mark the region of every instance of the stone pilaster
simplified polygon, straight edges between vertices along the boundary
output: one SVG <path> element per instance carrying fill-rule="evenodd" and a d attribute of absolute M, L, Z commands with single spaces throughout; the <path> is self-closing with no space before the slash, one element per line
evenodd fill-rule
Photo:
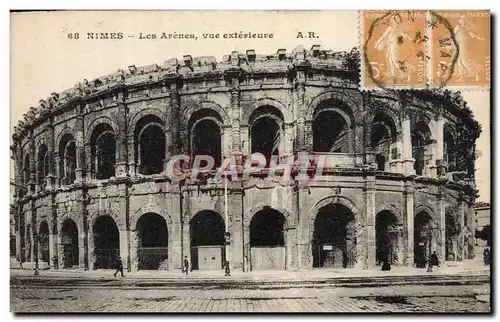
<path fill-rule="evenodd" d="M 313 268 L 313 261 L 311 249 L 312 234 L 311 233 L 314 227 L 309 227 L 310 221 L 307 216 L 310 205 L 309 204 L 308 183 L 299 182 L 297 185 L 297 197 L 298 201 L 297 208 L 297 240 L 297 253 L 298 269 L 305 268 Z M 318 214 L 312 214 L 315 216 Z"/>
<path fill-rule="evenodd" d="M 85 159 L 91 157 L 90 149 L 90 145 L 86 145 L 84 139 L 84 120 L 81 114 L 77 118 L 75 124 L 75 135 L 76 133 L 75 142 L 76 161 L 75 178 L 75 183 L 82 183 L 85 176 L 89 181 L 91 174 L 91 170 L 89 167 L 85 172 L 86 166 L 91 166 L 91 160 Z M 80 110 L 80 105 L 77 109 Z"/>
<path fill-rule="evenodd" d="M 124 102 L 124 93 L 119 91 L 117 100 L 118 108 L 117 106 L 118 125 L 119 131 L 116 142 L 117 154 L 115 169 L 115 176 L 118 178 L 127 176 L 128 156 L 128 109 Z"/>
<path fill-rule="evenodd" d="M 405 257 L 404 264 L 407 266 L 412 266 L 414 263 L 414 185 L 413 181 L 406 181 L 405 184 L 403 195 L 405 203 L 404 220 L 404 239 Z"/>
<path fill-rule="evenodd" d="M 130 231 L 130 220 L 129 216 L 128 191 L 127 185 L 123 183 L 119 187 L 120 194 L 119 195 L 119 223 L 118 228 L 120 232 L 119 233 L 120 256 L 122 260 L 124 269 L 130 270 Z"/>
<path fill-rule="evenodd" d="M 439 193 L 436 197 L 436 213 L 438 216 L 439 223 L 438 228 L 440 233 L 436 234 L 437 240 L 437 247 L 436 252 L 438 257 L 441 261 L 445 261 L 446 247 L 446 235 L 445 228 L 446 230 L 445 211 L 445 199 L 443 193 Z"/>
<path fill-rule="evenodd" d="M 168 263 L 169 269 L 182 269 L 183 250 L 182 229 L 183 220 L 182 217 L 182 197 L 180 193 L 180 186 L 174 186 L 170 195 L 171 201 L 170 203 L 171 205 L 172 223 L 171 234 L 169 237 L 170 242 L 169 243 L 169 252 Z"/>
<path fill-rule="evenodd" d="M 410 118 L 406 115 L 402 122 L 403 146 L 403 163 L 404 173 L 407 175 L 415 175 L 414 163 L 415 161 L 412 155 L 411 130 L 411 125 Z"/>
<path fill-rule="evenodd" d="M 190 263 L 190 268 L 192 267 L 191 258 L 190 230 L 190 210 L 188 206 L 190 201 L 183 196 L 181 200 L 182 200 L 182 212 L 180 213 L 182 217 L 181 226 L 181 234 L 182 250 L 181 265 L 185 255 L 187 258 Z"/>
<path fill-rule="evenodd" d="M 170 87 L 170 114 L 171 118 L 169 119 L 171 123 L 171 149 L 170 147 L 171 154 L 175 155 L 181 153 L 181 143 L 182 145 L 180 130 L 181 132 L 181 125 L 180 102 L 180 96 L 177 81 L 173 80 L 169 83 Z"/>
<path fill-rule="evenodd" d="M 376 221 L 376 214 L 375 193 L 376 191 L 375 176 L 366 176 L 365 187 L 365 215 L 364 217 L 366 221 L 365 226 L 366 231 L 365 235 L 364 246 L 364 255 L 361 259 L 365 258 L 365 262 L 362 267 L 369 269 L 375 267 L 376 255 L 375 227 Z"/>
<path fill-rule="evenodd" d="M 464 259 L 464 249 L 465 251 L 464 242 L 464 234 L 465 222 L 464 205 L 464 201 L 461 199 L 459 199 L 458 212 L 458 217 L 460 228 L 460 232 L 458 236 L 457 259 L 460 261 Z"/>
<path fill-rule="evenodd" d="M 243 191 L 239 188 L 232 188 L 228 198 L 229 225 L 230 239 L 231 245 L 227 247 L 230 254 L 225 255 L 228 261 L 229 259 L 231 269 L 243 270 L 244 261 L 243 254 L 244 243 L 243 228 Z"/>
<path fill-rule="evenodd" d="M 138 247 L 139 249 L 139 232 L 134 228 L 136 227 L 131 227 L 131 229 L 129 233 L 130 235 L 130 271 L 132 272 L 136 272 L 139 270 Z"/>
<path fill-rule="evenodd" d="M 242 150 L 241 143 L 240 119 L 241 115 L 240 106 L 240 97 L 239 82 L 237 78 L 233 78 L 231 81 L 233 87 L 232 88 L 230 93 L 231 97 L 231 122 L 232 126 L 231 130 L 232 136 L 232 151 L 239 152 Z"/>
<path fill-rule="evenodd" d="M 36 190 L 36 181 L 37 183 L 36 176 L 36 157 L 35 142 L 33 136 L 31 135 L 29 140 L 30 166 L 30 180 L 28 184 L 29 186 L 29 192 L 30 194 L 34 194 Z"/>
<path fill-rule="evenodd" d="M 296 127 L 296 152 L 301 152 L 306 150 L 305 119 L 304 112 L 306 108 L 305 103 L 305 70 L 298 70 L 297 73 L 295 92 L 295 103 Z"/>

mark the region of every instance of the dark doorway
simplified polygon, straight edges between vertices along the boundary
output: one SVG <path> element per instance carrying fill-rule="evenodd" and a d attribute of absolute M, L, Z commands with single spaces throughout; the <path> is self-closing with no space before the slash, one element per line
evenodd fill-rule
<path fill-rule="evenodd" d="M 150 270 L 167 269 L 168 247 L 168 233 L 167 224 L 164 218 L 155 213 L 146 213 L 138 221 L 137 226 L 137 230 L 139 237 L 138 257 L 139 267 L 140 270 Z"/>
<path fill-rule="evenodd" d="M 265 157 L 269 165 L 269 161 L 273 155 L 279 155 L 280 133 L 280 127 L 276 120 L 272 118 L 268 117 L 260 117 L 253 122 L 251 129 L 251 149 L 252 153 L 262 153 Z"/>
<path fill-rule="evenodd" d="M 62 233 L 61 239 L 61 243 L 63 247 L 63 252 L 62 257 L 63 268 L 71 268 L 79 265 L 79 256 L 78 233 L 78 229 L 76 224 L 73 220 L 68 218 L 63 222 L 61 231 Z"/>
<path fill-rule="evenodd" d="M 60 161 L 59 165 L 60 181 L 60 185 L 66 185 L 71 184 L 75 181 L 76 177 L 76 172 L 75 174 L 76 166 L 76 150 L 75 143 L 74 139 L 72 135 L 67 133 L 61 139 L 59 146 L 59 151 Z"/>
<path fill-rule="evenodd" d="M 97 218 L 93 226 L 94 246 L 95 259 L 94 268 L 97 269 L 107 269 L 114 268 L 117 260 L 120 260 L 119 237 L 119 232 L 115 222 L 110 216 L 105 215 Z"/>
<path fill-rule="evenodd" d="M 355 266 L 356 256 L 356 237 L 355 218 L 350 209 L 343 205 L 339 204 L 330 204 L 323 207 L 319 210 L 314 223 L 314 230 L 312 244 L 313 267 L 324 268 L 346 268 Z"/>
<path fill-rule="evenodd" d="M 192 132 L 192 141 L 193 155 L 204 155 L 211 156 L 214 160 L 214 167 L 216 168 L 221 165 L 221 130 L 218 124 L 214 120 L 210 119 L 202 119 L 196 123 L 193 127 Z M 207 165 L 201 164 L 201 168 Z"/>
<path fill-rule="evenodd" d="M 138 172 L 145 175 L 160 174 L 163 170 L 163 165 L 165 157 L 165 137 L 162 120 L 158 117 L 153 115 L 148 115 L 143 117 L 137 122 L 134 136 L 135 140 L 135 159 L 138 164 Z"/>
<path fill-rule="evenodd" d="M 345 119 L 337 112 L 330 110 L 326 110 L 317 114 L 312 124 L 313 138 L 313 151 L 317 152 L 336 153 L 349 153 L 348 130 L 349 130 Z"/>
<path fill-rule="evenodd" d="M 258 212 L 252 218 L 250 226 L 250 244 L 252 247 L 257 246 L 285 246 L 284 235 L 283 231 L 284 227 L 285 219 L 283 215 L 279 211 L 269 208 L 270 209 L 265 209 Z"/>
<path fill-rule="evenodd" d="M 192 156 L 191 162 L 193 162 L 196 155 L 200 155 L 211 156 L 214 160 L 214 168 L 221 166 L 222 146 L 222 126 L 223 122 L 221 117 L 215 110 L 204 108 L 193 113 L 190 118 L 188 123 L 189 139 L 189 150 Z M 206 165 L 203 161 L 200 167 L 205 167 Z"/>
<path fill-rule="evenodd" d="M 396 216 L 392 213 L 388 211 L 383 211 L 378 213 L 376 217 L 376 264 L 380 265 L 386 260 L 392 265 L 396 264 L 398 259 L 397 256 L 397 247 L 399 234 L 398 229 Z"/>
<path fill-rule="evenodd" d="M 429 128 L 427 124 L 423 122 L 418 122 L 413 129 L 411 137 L 412 145 L 412 155 L 415 160 L 414 167 L 417 175 L 425 175 L 424 171 L 425 167 L 428 150 L 428 145 L 431 144 L 431 133 Z"/>
<path fill-rule="evenodd" d="M 93 163 L 92 164 L 92 171 L 94 174 L 96 179 L 108 179 L 115 175 L 116 151 L 116 142 L 113 130 L 108 124 L 101 124 L 96 127 L 93 133 L 91 141 L 92 142 L 91 151 Z"/>
<path fill-rule="evenodd" d="M 224 236 L 225 228 L 224 221 L 220 215 L 213 211 L 205 210 L 207 211 L 201 211 L 193 217 L 190 223 L 191 249 L 191 266 L 193 270 L 205 270 L 222 269 L 225 258 L 225 250 L 224 245 L 225 241 Z"/>
<path fill-rule="evenodd" d="M 433 235 L 432 218 L 427 212 L 421 211 L 415 216 L 414 221 L 414 261 L 415 265 L 419 268 L 426 268 L 426 263 L 431 253 L 431 248 Z"/>
<path fill-rule="evenodd" d="M 272 208 L 265 208 L 254 215 L 250 224 L 250 234 L 251 270 L 263 270 L 274 269 L 282 270 L 286 269 L 285 226 L 286 220 L 282 213 Z"/>
<path fill-rule="evenodd" d="M 49 228 L 47 223 L 44 219 L 41 223 L 39 231 L 39 242 L 41 261 L 46 262 L 50 265 L 49 250 Z"/>

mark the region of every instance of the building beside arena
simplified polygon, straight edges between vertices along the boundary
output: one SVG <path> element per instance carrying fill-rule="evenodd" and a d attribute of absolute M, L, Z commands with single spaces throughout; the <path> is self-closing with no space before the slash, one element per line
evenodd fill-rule
<path fill-rule="evenodd" d="M 86 80 L 61 93 L 53 93 L 28 112 L 15 128 L 11 150 L 15 168 L 14 228 L 16 257 L 25 262 L 40 260 L 58 269 L 79 267 L 92 270 L 112 267 L 115 258 L 122 258 L 125 267 L 132 271 L 150 269 L 178 270 L 186 255 L 195 270 L 220 269 L 226 259 L 233 270 L 300 269 L 338 267 L 373 268 L 386 258 L 394 265 L 420 265 L 429 252 L 436 251 L 440 259 L 463 260 L 474 255 L 474 204 L 476 193 L 474 182 L 475 141 L 481 130 L 459 93 L 440 90 L 424 91 L 361 90 L 359 84 L 359 53 L 355 50 L 348 52 L 330 52 L 315 45 L 308 51 L 299 46 L 291 54 L 280 48 L 276 54 L 260 55 L 249 49 L 245 54 L 234 52 L 217 62 L 215 58 L 184 56 L 182 60 L 170 59 L 163 65 L 136 66 L 90 81 Z M 253 173 L 244 180 L 210 180 L 225 158 L 232 156 L 240 166 L 244 164 L 249 154 L 261 152 L 267 159 L 306 155 L 309 161 L 306 178 L 297 179 L 295 170 L 290 177 L 266 177 L 269 167 Z M 211 155 L 215 161 L 214 169 L 198 176 L 196 180 L 171 180 L 165 170 L 171 156 L 180 155 Z M 322 173 L 329 180 L 317 180 L 315 170 L 319 159 L 324 161 Z M 190 161 L 178 166 L 189 173 Z"/>

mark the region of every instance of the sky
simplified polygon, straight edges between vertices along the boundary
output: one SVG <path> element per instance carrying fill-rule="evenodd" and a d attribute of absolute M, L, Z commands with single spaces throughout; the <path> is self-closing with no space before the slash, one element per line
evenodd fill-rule
<path fill-rule="evenodd" d="M 272 54 L 282 47 L 290 53 L 298 44 L 308 48 L 316 44 L 330 50 L 349 51 L 360 43 L 358 14 L 354 11 L 320 11 L 298 12 L 273 11 L 225 12 L 210 11 L 204 12 L 187 11 L 157 12 L 152 11 L 142 12 L 82 12 L 20 13 L 11 14 L 11 107 L 10 111 L 11 129 L 29 108 L 37 105 L 39 100 L 47 98 L 51 92 L 60 92 L 73 86 L 84 79 L 92 79 L 124 69 L 131 65 L 140 66 L 154 64 L 162 65 L 170 58 L 181 59 L 183 55 L 200 56 L 215 56 L 218 61 L 235 50 L 241 52 L 252 49 L 261 54 Z M 481 154 L 476 163 L 476 181 L 480 201 L 490 201 L 490 134 L 489 130 L 490 104 L 488 91 L 462 91 L 464 97 L 482 128 L 482 133 L 476 144 Z M 205 39 L 202 34 L 215 33 L 241 33 L 249 32 L 273 34 L 272 39 Z M 123 39 L 109 40 L 84 39 L 89 32 L 123 32 Z M 161 33 L 172 34 L 195 34 L 199 39 L 160 39 Z M 306 35 L 311 30 L 317 38 L 297 38 L 298 31 Z M 141 34 L 157 34 L 157 39 L 139 39 Z M 76 32 L 79 36 L 75 39 Z"/>

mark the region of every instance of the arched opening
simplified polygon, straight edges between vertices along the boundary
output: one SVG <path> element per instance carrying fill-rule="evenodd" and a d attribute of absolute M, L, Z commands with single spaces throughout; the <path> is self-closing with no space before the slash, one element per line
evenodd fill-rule
<path fill-rule="evenodd" d="M 138 172 L 145 175 L 160 174 L 163 170 L 163 165 L 165 157 L 165 137 L 162 120 L 156 116 L 152 115 L 148 115 L 141 118 L 136 125 L 134 139 L 135 137 L 135 159 L 138 164 Z"/>
<path fill-rule="evenodd" d="M 167 224 L 164 218 L 155 213 L 147 213 L 140 217 L 137 223 L 137 231 L 139 239 L 138 250 L 137 255 L 138 253 L 139 270 L 156 270 L 160 269 L 164 270 L 168 269 L 168 265 L 167 261 L 168 255 L 168 233 Z"/>
<path fill-rule="evenodd" d="M 250 132 L 250 141 L 251 153 L 259 153 L 263 154 L 267 161 L 268 166 L 270 163 L 271 157 L 275 156 L 279 156 L 282 142 L 284 121 L 283 113 L 277 109 L 271 106 L 261 106 L 252 112 L 249 118 Z"/>
<path fill-rule="evenodd" d="M 372 150 L 375 155 L 375 159 L 377 164 L 377 169 L 380 171 L 387 171 L 389 168 L 389 163 L 391 155 L 391 150 L 393 146 L 396 141 L 396 131 L 394 123 L 388 116 L 382 113 L 378 113 L 374 118 L 371 129 L 371 146 Z"/>
<path fill-rule="evenodd" d="M 30 180 L 30 161 L 29 154 L 27 153 L 24 158 L 23 171 L 23 176 L 24 184 L 28 184 Z"/>
<path fill-rule="evenodd" d="M 117 261 L 120 260 L 119 237 L 119 232 L 115 222 L 108 214 L 97 218 L 93 226 L 93 235 L 95 259 L 94 268 L 97 269 L 105 269 L 114 268 Z"/>
<path fill-rule="evenodd" d="M 59 163 L 60 183 L 61 185 L 65 185 L 72 184 L 76 179 L 76 148 L 74 139 L 72 135 L 66 132 L 61 139 L 59 146 L 59 155 L 60 159 Z"/>
<path fill-rule="evenodd" d="M 109 124 L 103 123 L 97 126 L 92 133 L 91 142 L 91 149 L 92 163 L 91 170 L 94 178 L 99 180 L 108 179 L 115 175 L 116 151 L 116 144 L 114 131 Z"/>
<path fill-rule="evenodd" d="M 78 229 L 76 224 L 73 220 L 68 218 L 63 222 L 61 232 L 61 243 L 63 247 L 63 252 L 62 257 L 63 268 L 71 268 L 79 265 L 79 256 L 78 233 Z"/>
<path fill-rule="evenodd" d="M 315 108 L 313 116 L 312 128 L 313 140 L 313 151 L 325 153 L 351 153 L 351 144 L 349 135 L 353 118 L 352 114 L 348 106 L 337 100 L 330 99 L 322 102 Z"/>
<path fill-rule="evenodd" d="M 44 189 L 46 184 L 45 179 L 49 173 L 49 159 L 47 146 L 45 144 L 41 144 L 38 150 L 37 159 L 37 178 L 38 184 L 41 189 Z"/>
<path fill-rule="evenodd" d="M 194 156 L 199 155 L 211 156 L 214 160 L 214 168 L 218 168 L 221 164 L 222 146 L 222 119 L 216 111 L 209 109 L 200 109 L 192 114 L 188 124 L 190 136 L 189 149 L 194 161 Z M 204 167 L 207 165 L 202 163 L 200 167 Z"/>
<path fill-rule="evenodd" d="M 321 208 L 317 214 L 314 223 L 314 230 L 312 244 L 313 267 L 322 268 L 349 268 L 355 266 L 356 256 L 356 237 L 355 218 L 350 209 L 343 205 L 337 204 L 329 204 Z"/>
<path fill-rule="evenodd" d="M 39 248 L 40 246 L 39 253 L 39 260 L 50 264 L 49 251 L 49 228 L 47 223 L 45 220 L 41 222 L 39 230 Z"/>
<path fill-rule="evenodd" d="M 397 217 L 389 211 L 382 211 L 376 215 L 376 225 L 375 229 L 376 233 L 376 261 L 377 265 L 381 265 L 386 259 L 391 265 L 398 264 L 398 243 L 399 233 L 397 221 Z"/>
<path fill-rule="evenodd" d="M 443 145 L 444 143 L 443 150 L 444 154 L 443 156 L 444 160 L 443 160 L 445 165 L 448 172 L 456 171 L 455 149 L 455 146 L 453 137 L 451 133 L 448 129 L 445 128 L 443 136 Z"/>
<path fill-rule="evenodd" d="M 225 228 L 224 221 L 220 215 L 214 211 L 204 210 L 206 211 L 201 211 L 194 216 L 190 222 L 191 250 L 191 265 L 193 270 L 217 270 L 223 268 L 223 263 L 225 260 L 225 247 L 224 249 L 225 240 L 224 236 Z"/>
<path fill-rule="evenodd" d="M 254 215 L 250 223 L 250 234 L 251 270 L 268 270 L 272 269 L 281 270 L 286 270 L 285 228 L 286 220 L 282 213 L 272 208 L 265 208 Z"/>
<path fill-rule="evenodd" d="M 425 167 L 428 161 L 429 153 L 429 145 L 432 143 L 431 138 L 431 133 L 428 125 L 420 120 L 415 126 L 412 131 L 411 139 L 412 143 L 412 155 L 415 160 L 414 167 L 417 175 L 425 175 Z"/>
<path fill-rule="evenodd" d="M 415 216 L 414 221 L 414 261 L 415 265 L 419 268 L 426 268 L 426 263 L 431 253 L 432 242 L 433 236 L 433 221 L 431 216 L 425 211 L 421 211 Z"/>
<path fill-rule="evenodd" d="M 456 260 L 458 247 L 457 240 L 458 236 L 460 232 L 460 228 L 457 224 L 456 220 L 451 211 L 447 211 L 445 217 L 445 240 L 446 244 L 445 249 L 445 260 L 452 261 Z"/>

